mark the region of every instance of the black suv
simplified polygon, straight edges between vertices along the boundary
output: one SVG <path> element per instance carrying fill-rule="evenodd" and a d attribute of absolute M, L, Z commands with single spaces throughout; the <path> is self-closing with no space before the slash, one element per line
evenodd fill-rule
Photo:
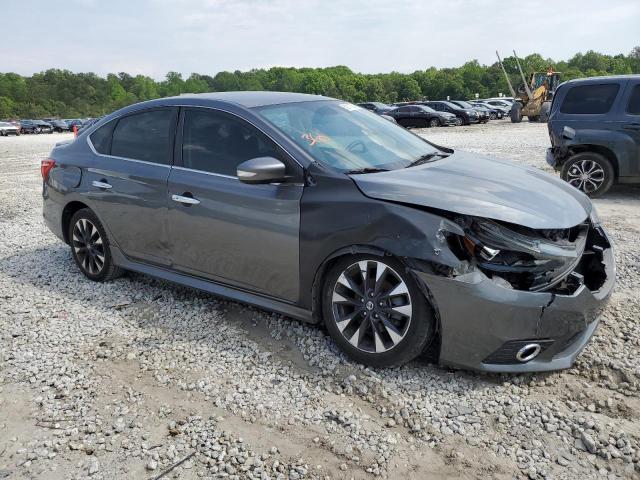
<path fill-rule="evenodd" d="M 558 87 L 552 104 L 548 125 L 552 147 L 547 151 L 547 161 L 555 170 L 559 170 L 563 179 L 592 197 L 602 195 L 615 183 L 640 183 L 640 74 L 579 79 L 566 82 Z"/>

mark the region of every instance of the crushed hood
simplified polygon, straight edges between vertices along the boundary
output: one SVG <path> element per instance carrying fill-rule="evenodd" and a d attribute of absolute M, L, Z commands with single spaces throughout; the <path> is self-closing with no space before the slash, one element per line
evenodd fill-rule
<path fill-rule="evenodd" d="M 457 151 L 448 157 L 414 167 L 384 172 L 354 175 L 350 176 L 367 197 L 429 207 L 457 213 L 499 220 L 537 229 L 549 229 L 570 228 L 582 222 L 590 215 L 592 207 L 588 197 L 560 179 L 534 168 L 519 166 L 510 162 L 462 151 Z"/>

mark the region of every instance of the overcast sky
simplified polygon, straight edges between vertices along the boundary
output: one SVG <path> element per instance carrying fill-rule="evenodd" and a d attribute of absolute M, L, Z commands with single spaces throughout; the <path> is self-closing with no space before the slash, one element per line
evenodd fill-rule
<path fill-rule="evenodd" d="M 27 75 L 50 68 L 59 68 L 102 74 L 121 71 L 161 78 L 168 72 L 214 74 L 219 71 L 277 66 L 314 67 L 345 65 L 359 72 L 369 73 L 394 71 L 408 72 L 433 66 L 446 67 L 459 66 L 471 58 L 487 64 L 494 63 L 496 48 L 506 57 L 514 48 L 521 57 L 533 52 L 557 59 L 566 59 L 577 52 L 591 49 L 610 54 L 627 53 L 640 42 L 640 0 L 561 0 L 557 1 L 425 0 L 129 0 L 4 0 L 0 16 L 3 48 L 0 52 L 0 72 L 12 71 Z"/>

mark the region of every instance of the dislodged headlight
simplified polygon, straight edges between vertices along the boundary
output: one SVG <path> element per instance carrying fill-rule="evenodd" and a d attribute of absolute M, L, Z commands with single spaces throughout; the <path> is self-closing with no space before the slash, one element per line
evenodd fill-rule
<path fill-rule="evenodd" d="M 537 291 L 547 288 L 562 280 L 579 262 L 584 250 L 587 236 L 588 224 L 580 225 L 571 229 L 547 230 L 535 230 L 485 219 L 465 217 L 458 222 L 466 233 L 461 242 L 461 246 L 480 269 L 490 277 L 499 276 L 518 289 Z"/>

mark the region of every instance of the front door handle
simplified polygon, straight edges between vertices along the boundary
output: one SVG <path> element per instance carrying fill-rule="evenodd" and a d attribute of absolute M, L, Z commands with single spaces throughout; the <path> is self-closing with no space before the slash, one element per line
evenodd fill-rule
<path fill-rule="evenodd" d="M 635 130 L 640 130 L 640 123 L 631 123 L 629 124 L 622 125 L 624 129 Z"/>
<path fill-rule="evenodd" d="M 112 188 L 112 185 L 103 180 L 99 181 L 94 181 L 92 182 L 92 186 L 93 186 L 100 189 L 107 190 Z"/>
<path fill-rule="evenodd" d="M 200 200 L 197 199 L 192 196 L 188 192 L 182 195 L 173 194 L 171 198 L 172 198 L 173 201 L 186 205 L 195 205 L 200 204 Z"/>

